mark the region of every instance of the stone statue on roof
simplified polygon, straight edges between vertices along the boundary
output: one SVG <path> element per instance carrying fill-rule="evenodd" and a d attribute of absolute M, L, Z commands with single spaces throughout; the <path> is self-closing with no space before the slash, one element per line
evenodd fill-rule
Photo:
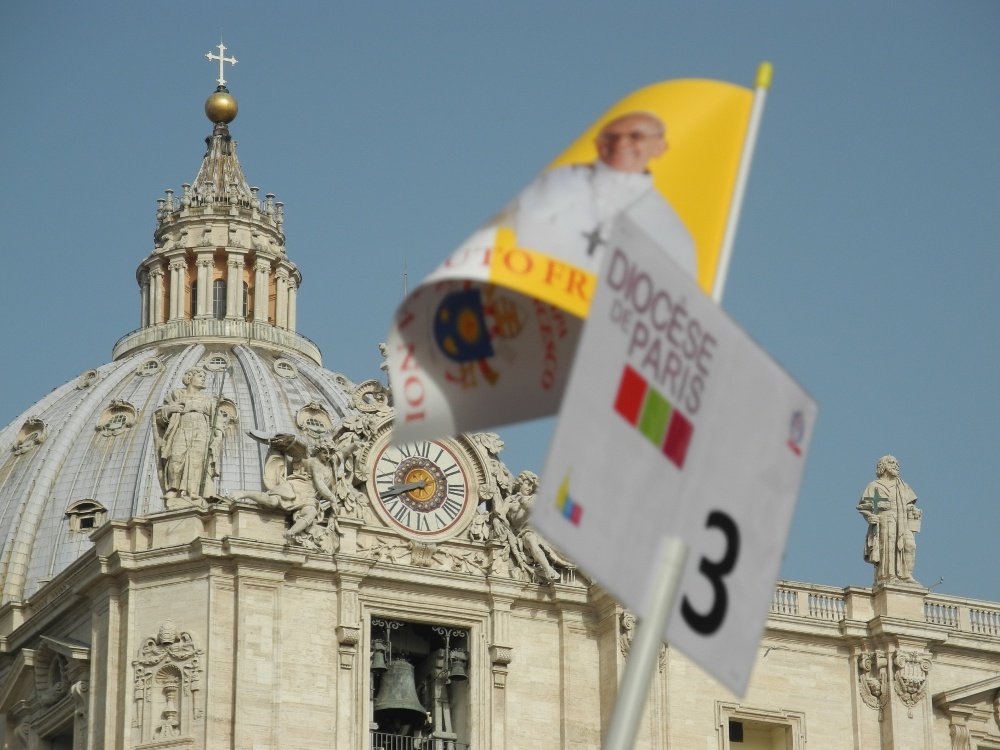
<path fill-rule="evenodd" d="M 899 581 L 910 583 L 916 582 L 913 576 L 916 546 L 914 535 L 920 530 L 922 511 L 916 507 L 917 495 L 899 476 L 899 464 L 895 457 L 886 454 L 876 463 L 876 479 L 867 485 L 856 508 L 869 523 L 864 550 L 864 559 L 874 565 L 876 583 Z"/>

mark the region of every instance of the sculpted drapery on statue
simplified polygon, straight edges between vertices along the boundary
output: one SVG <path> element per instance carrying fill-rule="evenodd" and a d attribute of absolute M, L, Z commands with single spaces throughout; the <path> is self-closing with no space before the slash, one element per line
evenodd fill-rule
<path fill-rule="evenodd" d="M 864 551 L 865 560 L 875 565 L 875 583 L 894 581 L 914 582 L 913 574 L 916 548 L 914 534 L 920 530 L 922 511 L 916 507 L 917 496 L 909 486 L 900 479 L 898 462 L 895 457 L 887 455 L 879 459 L 876 466 L 876 480 L 867 485 L 857 506 L 858 510 L 869 524 Z"/>
<path fill-rule="evenodd" d="M 164 490 L 164 500 L 168 508 L 198 503 L 216 493 L 216 480 L 220 473 L 219 465 L 225 430 L 228 425 L 227 416 L 218 409 L 219 398 L 205 392 L 208 375 L 206 369 L 195 367 L 187 370 L 182 377 L 183 388 L 172 390 L 156 412 L 156 437 L 161 483 Z"/>

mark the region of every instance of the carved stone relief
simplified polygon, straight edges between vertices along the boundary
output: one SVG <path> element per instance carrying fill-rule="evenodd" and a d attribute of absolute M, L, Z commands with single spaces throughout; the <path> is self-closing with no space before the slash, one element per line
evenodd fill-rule
<path fill-rule="evenodd" d="M 628 658 L 635 635 L 635 633 L 638 623 L 637 617 L 629 610 L 623 610 L 620 616 L 618 641 L 619 649 L 623 657 Z M 666 659 L 667 651 L 666 644 L 661 644 L 658 653 L 658 671 L 662 672 L 666 665 Z"/>
<path fill-rule="evenodd" d="M 204 712 L 199 702 L 202 650 L 197 647 L 191 634 L 185 631 L 179 632 L 173 621 L 167 620 L 160 624 L 156 636 L 145 639 L 132 663 L 134 672 L 133 688 L 134 714 L 132 723 L 134 738 L 137 743 L 168 740 L 193 735 L 195 722 L 203 720 Z"/>
<path fill-rule="evenodd" d="M 486 574 L 490 567 L 487 554 L 481 550 L 446 549 L 438 545 L 402 540 L 396 537 L 386 538 L 372 536 L 358 540 L 357 551 L 358 555 L 369 559 L 397 564 L 409 564 L 415 566 L 468 574 Z"/>
<path fill-rule="evenodd" d="M 352 395 L 352 402 L 354 407 L 364 414 L 387 413 L 390 408 L 390 395 L 386 387 L 376 380 L 371 379 L 362 382 L 355 389 Z"/>
<path fill-rule="evenodd" d="M 620 620 L 620 633 L 618 638 L 619 648 L 622 656 L 628 657 L 634 636 L 637 622 L 637 617 L 630 611 L 626 610 L 621 613 Z"/>
<path fill-rule="evenodd" d="M 18 456 L 26 454 L 42 443 L 47 439 L 47 426 L 40 418 L 30 418 L 25 421 L 17 435 L 14 444 L 11 449 L 14 454 Z"/>
<path fill-rule="evenodd" d="M 285 510 L 290 516 L 285 536 L 289 543 L 313 551 L 331 554 L 339 549 L 341 531 L 337 521 L 338 517 L 348 517 L 366 520 L 371 516 L 367 495 L 358 488 L 363 481 L 356 476 L 354 454 L 371 433 L 360 416 L 344 419 L 336 431 L 323 433 L 318 429 L 323 424 L 318 415 L 330 419 L 318 404 L 311 404 L 299 413 L 313 415 L 303 420 L 316 419 L 318 437 L 283 433 L 268 435 L 251 431 L 249 436 L 268 446 L 262 482 L 266 490 L 237 490 L 229 493 L 230 500 L 248 499 L 264 507 Z"/>
<path fill-rule="evenodd" d="M 78 390 L 82 390 L 90 387 L 96 383 L 99 378 L 99 372 L 95 369 L 90 369 L 83 372 L 79 377 L 75 388 Z"/>
<path fill-rule="evenodd" d="M 897 651 L 893 656 L 894 680 L 896 691 L 900 699 L 908 708 L 908 715 L 911 719 L 913 715 L 912 709 L 924 696 L 927 684 L 927 679 L 931 666 L 931 660 L 929 656 L 916 651 L 908 652 Z"/>
<path fill-rule="evenodd" d="M 878 711 L 878 717 L 880 721 L 884 718 L 884 709 L 891 696 L 888 673 L 888 658 L 884 651 L 877 651 L 870 653 L 864 653 L 858 656 L 858 679 L 860 695 L 864 703 L 871 708 Z"/>
<path fill-rule="evenodd" d="M 71 721 L 75 747 L 85 747 L 89 702 L 89 648 L 84 644 L 75 641 L 43 635 L 35 655 L 31 674 L 33 695 L 26 700 L 19 701 L 10 717 L 15 723 L 15 746 L 29 748 L 45 746 L 47 733 L 57 728 L 61 731 Z"/>

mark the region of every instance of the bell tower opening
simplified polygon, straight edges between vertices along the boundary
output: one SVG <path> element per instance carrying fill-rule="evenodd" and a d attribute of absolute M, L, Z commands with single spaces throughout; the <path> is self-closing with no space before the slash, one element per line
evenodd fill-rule
<path fill-rule="evenodd" d="M 411 623 L 384 618 L 372 618 L 370 633 L 371 700 L 369 705 L 371 747 L 389 750 L 414 750 L 419 747 L 437 750 L 467 750 L 469 746 L 469 630 L 444 625 Z"/>

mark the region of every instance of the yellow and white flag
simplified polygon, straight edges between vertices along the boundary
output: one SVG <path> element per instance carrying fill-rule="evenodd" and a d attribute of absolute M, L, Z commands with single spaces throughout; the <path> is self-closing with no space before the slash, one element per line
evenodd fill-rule
<path fill-rule="evenodd" d="M 658 248 L 691 274 L 706 293 L 713 289 L 750 120 L 754 92 L 732 84 L 707 80 L 677 80 L 655 84 L 631 94 L 613 106 L 492 220 L 465 241 L 403 301 L 395 316 L 388 340 L 390 379 L 397 416 L 393 441 L 401 443 L 546 416 L 557 412 L 583 324 L 596 288 L 596 272 L 619 217 L 625 217 Z"/>

